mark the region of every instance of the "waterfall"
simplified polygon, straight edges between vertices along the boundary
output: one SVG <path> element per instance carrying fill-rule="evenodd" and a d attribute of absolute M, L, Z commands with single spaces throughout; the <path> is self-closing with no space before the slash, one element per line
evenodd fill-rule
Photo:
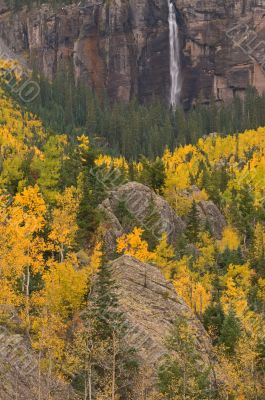
<path fill-rule="evenodd" d="M 169 28 L 169 34 L 170 56 L 170 72 L 171 80 L 170 99 L 170 103 L 174 108 L 180 103 L 181 85 L 181 79 L 180 56 L 179 33 L 178 25 L 176 21 L 176 17 L 175 8 L 172 0 L 168 0 L 169 14 L 168 18 Z"/>

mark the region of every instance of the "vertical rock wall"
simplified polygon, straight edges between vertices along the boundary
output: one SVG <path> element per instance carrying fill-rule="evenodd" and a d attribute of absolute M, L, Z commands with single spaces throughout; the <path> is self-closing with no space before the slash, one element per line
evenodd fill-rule
<path fill-rule="evenodd" d="M 156 95 L 169 102 L 170 86 L 168 13 L 168 0 L 92 0 L 74 3 L 69 6 L 54 9 L 44 4 L 40 7 L 29 10 L 24 9 L 14 12 L 8 9 L 1 0 L 0 5 L 0 36 L 10 48 L 35 62 L 49 78 L 53 77 L 60 65 L 69 61 L 73 64 L 76 77 L 81 77 L 100 94 L 104 89 L 112 100 L 128 101 L 131 97 L 138 97 L 141 101 L 145 101 Z M 229 100 L 236 94 L 243 95 L 247 85 L 254 85 L 261 93 L 265 88 L 265 76 L 262 68 L 265 64 L 265 0 L 189 0 L 175 0 L 177 21 L 180 31 L 181 58 L 183 87 L 181 96 L 183 104 L 187 107 L 199 97 L 204 101 L 208 101 L 213 93 L 218 100 Z"/>

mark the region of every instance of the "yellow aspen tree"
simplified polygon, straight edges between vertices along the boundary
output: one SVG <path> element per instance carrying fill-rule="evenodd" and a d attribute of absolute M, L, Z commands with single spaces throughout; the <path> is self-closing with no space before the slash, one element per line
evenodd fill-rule
<path fill-rule="evenodd" d="M 43 270 L 44 266 L 44 259 L 43 255 L 46 247 L 44 241 L 40 235 L 45 225 L 46 206 L 37 186 L 26 188 L 20 193 L 15 196 L 13 203 L 1 209 L 1 220 L 2 218 L 1 228 L 5 242 L 1 250 L 2 266 L 1 277 L 4 282 L 4 290 L 3 297 L 13 296 L 13 300 L 15 304 L 19 303 L 24 306 L 21 309 L 21 316 L 24 321 L 29 333 L 30 325 L 30 298 L 31 294 L 30 290 L 31 276 L 35 275 Z M 20 295 L 16 295 L 15 287 L 18 281 L 22 284 Z M 8 301 L 7 297 L 4 301 Z"/>
<path fill-rule="evenodd" d="M 233 265 L 231 264 L 228 268 L 226 275 L 221 280 L 225 287 L 225 288 L 221 297 L 221 302 L 224 308 L 225 312 L 227 312 L 229 308 L 233 308 L 239 318 L 243 316 L 248 310 L 248 295 L 251 288 L 252 279 L 255 274 L 254 270 L 251 270 L 248 264 L 240 265 Z"/>
<path fill-rule="evenodd" d="M 22 193 L 19 193 L 15 196 L 14 203 L 12 210 L 16 224 L 21 236 L 23 236 L 23 242 L 25 258 L 24 261 L 23 284 L 25 299 L 25 320 L 28 332 L 30 328 L 30 289 L 31 273 L 35 274 L 43 270 L 44 264 L 43 253 L 46 248 L 44 240 L 37 235 L 41 232 L 45 225 L 46 205 L 40 193 L 38 186 L 31 187 L 25 188 Z"/>
<path fill-rule="evenodd" d="M 148 247 L 148 243 L 142 239 L 143 229 L 135 227 L 131 233 L 122 235 L 121 237 L 117 239 L 117 252 L 121 254 L 121 253 L 132 256 L 142 261 L 150 261 L 153 257 L 153 253 L 149 251 Z"/>
<path fill-rule="evenodd" d="M 222 238 L 218 243 L 219 250 L 222 252 L 226 251 L 224 250 L 226 249 L 233 250 L 237 250 L 240 244 L 240 239 L 238 234 L 236 230 L 231 226 L 228 226 L 224 228 Z"/>
<path fill-rule="evenodd" d="M 44 304 L 52 314 L 60 315 L 64 320 L 72 315 L 84 305 L 84 299 L 87 288 L 87 278 L 86 280 L 87 273 L 86 268 L 80 269 L 79 270 L 76 255 L 70 254 L 65 260 L 64 262 L 58 262 L 50 259 L 47 264 L 48 269 L 43 272 L 44 289 L 42 294 L 45 300 Z"/>
<path fill-rule="evenodd" d="M 158 267 L 161 268 L 163 273 L 166 278 L 166 279 L 170 279 L 173 272 L 174 272 L 175 268 L 175 263 L 174 256 L 175 258 L 175 253 L 174 249 L 172 245 L 168 244 L 167 234 L 165 233 L 164 232 L 160 241 L 156 247 L 153 256 L 152 261 L 157 264 Z"/>
<path fill-rule="evenodd" d="M 59 253 L 60 262 L 63 262 L 67 251 L 72 249 L 75 243 L 75 239 L 78 228 L 76 220 L 78 207 L 78 202 L 76 190 L 74 187 L 64 189 L 66 190 L 62 194 L 57 194 L 57 203 L 55 208 L 53 209 L 52 214 L 51 231 L 49 235 L 49 239 L 54 245 L 54 250 Z"/>

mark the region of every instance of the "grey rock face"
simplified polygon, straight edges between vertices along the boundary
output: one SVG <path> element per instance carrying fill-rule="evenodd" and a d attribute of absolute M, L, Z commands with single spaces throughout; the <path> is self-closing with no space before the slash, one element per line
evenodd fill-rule
<path fill-rule="evenodd" d="M 3 0 L 0 1 L 0 36 L 13 51 L 26 55 L 44 72 L 47 77 L 52 78 L 60 66 L 68 62 L 72 63 L 76 77 L 81 77 L 99 94 L 105 89 L 112 100 L 128 101 L 132 96 L 144 101 L 156 95 L 168 102 L 170 88 L 168 22 L 168 8 L 166 0 L 138 0 L 102 2 L 97 0 L 89 0 L 54 9 L 44 4 L 40 7 L 29 11 L 25 9 L 14 12 L 8 10 Z M 264 67 L 264 46 L 265 24 L 264 20 L 265 4 L 264 0 L 255 1 L 249 0 L 219 1 L 177 0 L 176 5 L 176 15 L 179 27 L 181 46 L 182 74 L 182 101 L 186 108 L 200 96 L 207 103 L 213 93 L 218 100 L 230 100 L 235 94 L 243 95 L 249 85 L 255 86 L 261 93 L 265 90 Z"/>
<path fill-rule="evenodd" d="M 101 204 L 101 209 L 105 214 L 105 240 L 108 248 L 115 248 L 116 244 L 116 240 L 122 233 L 130 231 L 131 227 L 135 226 L 142 227 L 146 231 L 150 232 L 155 238 L 159 240 L 164 232 L 166 233 L 170 242 L 174 243 L 179 235 L 185 230 L 185 224 L 164 199 L 146 186 L 137 182 L 130 182 L 123 185 L 111 192 L 106 200 Z M 122 207 L 122 216 L 119 218 L 119 207 Z M 127 213 L 128 217 L 124 217 Z"/>
<path fill-rule="evenodd" d="M 223 230 L 226 224 L 225 218 L 224 217 L 216 205 L 211 201 L 200 201 L 198 204 L 198 209 L 200 216 L 202 224 L 204 224 L 208 223 L 211 232 L 213 236 L 217 239 L 221 239 Z"/>
<path fill-rule="evenodd" d="M 154 385 L 156 378 L 156 370 L 163 356 L 167 351 L 165 344 L 165 339 L 168 335 L 177 317 L 185 317 L 194 333 L 197 347 L 202 359 L 206 365 L 216 366 L 216 373 L 219 374 L 218 367 L 215 361 L 211 359 L 211 342 L 206 332 L 200 322 L 193 314 L 182 298 L 177 295 L 172 284 L 165 280 L 160 270 L 155 266 L 141 262 L 130 256 L 122 256 L 114 261 L 112 264 L 113 275 L 118 285 L 120 307 L 125 314 L 128 322 L 128 331 L 126 337 L 127 342 L 137 350 L 137 354 L 141 361 L 141 368 L 144 372 L 145 387 L 148 392 L 154 390 Z"/>
<path fill-rule="evenodd" d="M 204 229 L 207 224 L 214 238 L 221 239 L 223 230 L 226 225 L 225 217 L 224 216 L 216 205 L 210 200 L 203 200 L 196 203 L 199 216 L 202 228 Z M 197 186 L 193 185 L 185 190 L 180 192 L 180 195 L 184 197 L 192 198 L 192 195 L 197 192 L 199 194 L 200 190 Z"/>
<path fill-rule="evenodd" d="M 55 10 L 50 6 L 43 4 L 40 8 L 29 11 L 24 9 L 19 12 L 4 12 L 0 17 L 0 35 L 9 47 L 19 53 L 27 52 L 30 59 L 36 63 L 38 68 L 42 70 L 48 78 L 52 78 L 59 67 L 67 62 L 72 63 L 76 78 L 81 77 L 99 94 L 105 89 L 112 100 L 128 101 L 132 96 L 138 96 L 141 100 L 156 95 L 167 98 L 169 86 L 168 28 L 167 23 L 167 3 L 162 0 L 124 2 L 119 0 L 104 2 L 93 0 L 63 7 L 59 7 Z"/>
<path fill-rule="evenodd" d="M 184 75 L 183 100 L 194 99 L 200 94 L 206 102 L 213 93 L 218 100 L 230 100 L 236 95 L 243 96 L 248 85 L 255 86 L 261 94 L 265 89 L 264 60 L 264 47 L 265 25 L 264 21 L 265 1 L 261 0 L 254 2 L 250 0 L 221 1 L 209 0 L 204 1 L 192 0 L 188 2 L 184 0 L 176 1 L 177 7 L 183 17 L 182 25 L 183 39 L 183 67 Z"/>
<path fill-rule="evenodd" d="M 9 332 L 4 326 L 0 325 L 0 400 L 34 400 L 38 399 L 43 400 L 49 399 L 54 400 L 78 400 L 69 386 L 52 378 L 48 379 L 45 375 L 39 373 L 39 368 L 38 355 L 33 352 L 24 336 Z"/>

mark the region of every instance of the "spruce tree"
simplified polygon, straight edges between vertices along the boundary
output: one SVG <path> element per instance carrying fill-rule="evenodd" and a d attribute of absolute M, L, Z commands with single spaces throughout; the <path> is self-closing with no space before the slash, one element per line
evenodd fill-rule
<path fill-rule="evenodd" d="M 244 242 L 249 244 L 253 238 L 253 230 L 256 213 L 254 203 L 254 197 L 253 190 L 250 185 L 243 185 L 239 192 L 238 197 L 238 213 L 235 223 L 238 228 L 244 237 Z"/>
<path fill-rule="evenodd" d="M 215 344 L 217 342 L 221 334 L 222 327 L 224 322 L 224 317 L 225 319 L 224 312 L 222 306 L 219 301 L 218 302 L 214 304 L 210 304 L 205 311 L 203 317 L 203 323 L 207 331 L 213 336 Z"/>
<path fill-rule="evenodd" d="M 240 322 L 235 313 L 234 309 L 231 307 L 229 310 L 227 315 L 224 320 L 220 333 L 220 337 L 219 342 L 225 346 L 226 352 L 230 355 L 234 354 L 235 350 L 235 347 L 240 337 L 241 333 L 241 327 Z"/>
<path fill-rule="evenodd" d="M 80 157 L 81 162 L 80 173 L 78 179 L 78 188 L 80 195 L 80 201 L 77 216 L 78 229 L 77 238 L 78 242 L 83 245 L 87 244 L 88 241 L 100 222 L 100 215 L 97 206 L 104 195 L 104 191 L 102 185 L 95 172 L 95 166 L 96 152 L 91 149 L 83 151 Z M 100 191 L 98 187 L 98 186 L 100 186 Z"/>
<path fill-rule="evenodd" d="M 117 286 L 114 279 L 112 277 L 112 270 L 110 265 L 104 263 L 99 270 L 94 286 L 92 289 L 91 299 L 92 311 L 97 330 L 100 336 L 104 340 L 110 338 L 114 332 L 122 336 L 126 328 L 126 324 L 124 316 L 122 312 L 118 311 L 118 307 Z"/>
<path fill-rule="evenodd" d="M 149 161 L 146 157 L 142 157 L 141 160 L 143 166 L 143 170 L 140 176 L 140 181 L 147 185 L 156 191 L 160 193 L 161 193 L 164 186 L 166 177 L 165 168 L 163 161 L 158 157 L 153 161 Z"/>
<path fill-rule="evenodd" d="M 158 387 L 164 399 L 170 400 L 181 399 L 195 399 L 205 400 L 210 398 L 214 398 L 214 391 L 211 387 L 209 380 L 209 370 L 202 366 L 202 360 L 195 346 L 195 340 L 190 330 L 186 319 L 180 316 L 176 321 L 166 344 L 169 352 L 164 358 L 158 371 Z"/>
<path fill-rule="evenodd" d="M 138 365 L 135 349 L 126 343 L 126 335 L 129 328 L 124 313 L 120 310 L 118 297 L 117 293 L 118 287 L 112 276 L 113 272 L 110 264 L 103 263 L 99 270 L 93 285 L 89 299 L 89 317 L 93 326 L 94 336 L 93 341 L 99 345 L 104 351 L 100 366 L 96 365 L 96 369 L 103 382 L 109 379 L 109 371 L 112 371 L 110 380 L 112 389 L 111 399 L 116 399 L 116 394 L 124 398 L 128 398 L 131 390 L 131 384 L 134 375 L 137 371 Z"/>
<path fill-rule="evenodd" d="M 199 238 L 200 228 L 200 223 L 199 214 L 195 200 L 193 200 L 191 208 L 187 216 L 187 225 L 186 229 L 185 234 L 190 243 L 194 243 L 198 242 Z"/>

